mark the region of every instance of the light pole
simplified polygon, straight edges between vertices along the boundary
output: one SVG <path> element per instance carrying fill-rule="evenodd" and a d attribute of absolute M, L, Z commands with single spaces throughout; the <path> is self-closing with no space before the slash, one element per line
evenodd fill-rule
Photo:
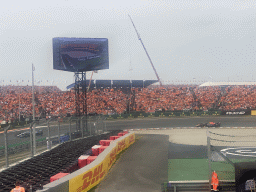
<path fill-rule="evenodd" d="M 33 121 L 35 121 L 35 108 L 34 103 L 35 105 L 34 100 L 34 71 L 35 69 L 33 63 L 32 65 L 32 99 L 33 113 Z"/>
<path fill-rule="evenodd" d="M 20 121 L 20 96 L 21 92 L 20 85 L 19 86 L 19 123 Z M 19 81 L 19 83 L 20 83 L 20 82 Z"/>

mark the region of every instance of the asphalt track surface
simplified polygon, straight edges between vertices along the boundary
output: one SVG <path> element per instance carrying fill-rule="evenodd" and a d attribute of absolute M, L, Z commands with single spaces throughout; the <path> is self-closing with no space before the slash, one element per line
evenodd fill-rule
<path fill-rule="evenodd" d="M 167 168 L 168 162 L 168 146 L 169 140 L 168 136 L 164 135 L 143 135 L 136 135 L 140 138 L 132 145 L 125 152 L 120 158 L 116 164 L 112 168 L 108 175 L 99 186 L 96 191 L 99 192 L 115 192 L 119 191 L 126 192 L 149 192 L 147 191 L 156 192 L 161 191 L 161 183 L 166 182 L 168 178 L 168 172 Z"/>
<path fill-rule="evenodd" d="M 110 171 L 97 190 L 100 191 L 132 191 L 130 192 L 139 191 L 160 191 L 161 183 L 166 182 L 168 179 L 167 173 L 168 165 L 168 159 L 173 158 L 192 158 L 196 157 L 205 158 L 206 151 L 206 147 L 202 146 L 192 146 L 169 143 L 168 138 L 164 139 L 156 135 L 143 135 L 140 139 L 127 149 L 127 151 L 123 154 L 119 160 Z M 256 127 L 256 117 L 252 116 L 212 116 L 208 117 L 181 117 L 159 118 L 151 118 L 127 120 L 117 120 L 107 121 L 106 125 L 108 130 L 133 129 L 164 128 L 174 127 L 178 128 L 187 127 L 195 127 L 196 124 L 201 123 L 206 123 L 212 121 L 217 122 L 221 122 L 221 127 L 228 127 L 232 128 L 243 127 Z M 8 139 L 13 141 L 17 140 L 15 131 L 12 135 L 9 135 Z M 63 130 L 68 130 L 68 125 L 64 126 Z M 56 133 L 56 126 L 53 132 Z M 1 137 L 0 141 L 4 141 Z M 172 153 L 170 153 L 170 149 L 172 149 Z M 163 163 L 159 163 L 160 160 Z M 0 136 L 4 134 L 0 134 Z"/>
<path fill-rule="evenodd" d="M 150 191 L 160 191 L 160 187 L 162 183 L 168 181 L 168 177 L 166 173 L 168 169 L 168 159 L 207 159 L 207 147 L 200 145 L 187 145 L 171 143 L 168 139 L 163 139 L 164 135 L 142 135 L 143 137 L 137 141 L 123 154 L 119 160 L 110 171 L 106 177 L 100 184 L 96 191 L 97 192 L 107 192 L 109 191 L 114 192 L 121 191 L 128 192 L 139 191 L 143 192 Z M 181 117 L 145 119 L 127 120 L 119 120 L 106 123 L 108 129 L 137 129 L 160 128 L 167 128 L 172 127 L 176 128 L 189 127 L 193 127 L 199 123 L 204 123 L 212 121 L 217 122 L 221 122 L 221 127 L 228 127 L 232 128 L 243 127 L 256 127 L 256 117 L 250 116 L 242 116 L 244 117 L 236 116 L 220 116 L 216 117 Z M 161 171 L 161 177 L 158 175 Z M 162 159 L 163 157 L 167 159 Z"/>
<path fill-rule="evenodd" d="M 106 126 L 108 130 L 132 129 L 160 128 L 177 127 L 193 127 L 200 123 L 206 123 L 211 121 L 216 122 L 221 122 L 221 127 L 256 127 L 256 117 L 252 116 L 211 116 L 207 117 L 174 117 L 158 118 L 160 117 L 152 118 L 144 118 L 130 119 L 116 120 L 106 121 Z M 28 127 L 21 129 L 8 132 L 8 144 L 12 144 L 31 140 L 28 138 L 17 138 L 16 135 L 25 131 L 29 131 Z M 58 126 L 56 125 L 50 125 L 50 136 L 54 136 L 58 134 L 57 130 Z M 69 125 L 68 124 L 64 125 L 61 125 L 60 134 L 66 134 L 69 130 Z M 43 126 L 38 127 L 43 130 L 43 137 L 47 137 L 47 126 L 43 124 Z M 4 137 L 3 132 L 0 132 L 0 146 L 4 145 Z M 76 132 L 76 127 L 74 122 L 71 127 L 71 132 Z M 37 138 L 41 138 L 39 135 Z"/>
<path fill-rule="evenodd" d="M 210 116 L 208 117 L 181 117 L 151 118 L 128 120 L 121 120 L 107 121 L 107 129 L 133 129 L 140 128 L 138 129 L 151 128 L 157 128 L 178 127 L 193 127 L 198 124 L 201 123 L 207 123 L 212 121 L 215 122 L 221 122 L 221 127 L 256 127 L 256 116 Z"/>

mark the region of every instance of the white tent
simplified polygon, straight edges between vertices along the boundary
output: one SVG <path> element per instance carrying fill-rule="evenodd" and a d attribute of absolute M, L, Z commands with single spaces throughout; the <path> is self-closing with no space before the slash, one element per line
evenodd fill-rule
<path fill-rule="evenodd" d="M 242 85 L 256 85 L 256 82 L 208 82 L 204 83 L 200 85 L 199 86 L 199 87 L 214 86 L 228 86 L 233 85 L 231 86 Z"/>

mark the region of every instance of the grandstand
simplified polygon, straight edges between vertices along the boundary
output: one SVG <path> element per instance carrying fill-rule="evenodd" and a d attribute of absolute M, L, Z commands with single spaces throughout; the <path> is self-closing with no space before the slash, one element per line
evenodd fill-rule
<path fill-rule="evenodd" d="M 87 94 L 88 113 L 94 113 L 106 115 L 127 113 L 133 111 L 152 113 L 156 111 L 207 111 L 211 110 L 230 111 L 248 110 L 256 108 L 256 84 L 240 83 L 230 85 L 226 83 L 205 83 L 199 86 L 191 85 L 169 85 L 163 88 L 149 86 L 155 81 L 123 81 L 123 84 L 114 79 L 111 89 L 111 80 L 107 81 L 96 81 L 96 84 L 92 83 L 91 88 Z M 37 117 L 56 116 L 64 116 L 75 114 L 74 101 L 75 93 L 71 88 L 70 91 L 62 91 L 55 86 L 35 86 L 35 109 Z M 5 120 L 7 121 L 17 119 L 19 115 L 19 96 L 20 98 L 20 109 L 21 117 L 27 118 L 32 115 L 32 95 L 30 86 L 2 86 L 0 90 L 0 120 Z"/>

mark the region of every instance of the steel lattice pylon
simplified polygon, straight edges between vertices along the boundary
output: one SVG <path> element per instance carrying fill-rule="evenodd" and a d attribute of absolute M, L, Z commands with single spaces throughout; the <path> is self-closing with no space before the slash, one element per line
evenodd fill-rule
<path fill-rule="evenodd" d="M 75 75 L 75 92 L 76 116 L 79 117 L 83 116 L 87 116 L 87 105 L 86 88 L 86 72 L 76 72 Z"/>

